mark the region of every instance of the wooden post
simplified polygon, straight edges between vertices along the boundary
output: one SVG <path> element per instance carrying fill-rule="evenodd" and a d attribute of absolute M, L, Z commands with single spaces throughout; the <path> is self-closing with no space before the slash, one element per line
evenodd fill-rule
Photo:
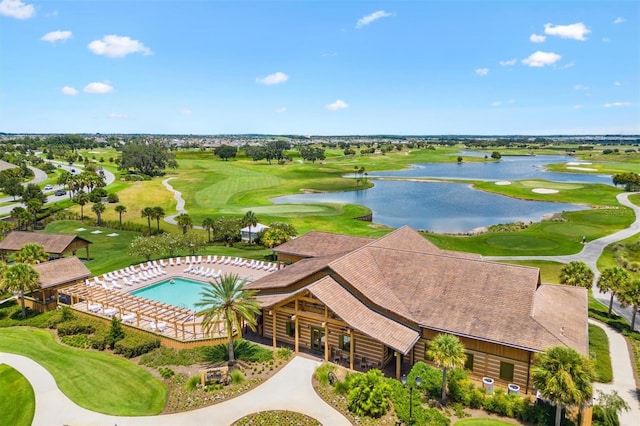
<path fill-rule="evenodd" d="M 354 368 L 354 354 L 355 344 L 354 340 L 355 338 L 355 334 L 352 329 L 349 329 L 350 341 L 350 358 L 349 356 L 350 362 L 350 369 L 353 370 Z"/>
<path fill-rule="evenodd" d="M 276 312 L 274 311 L 270 311 L 272 316 L 272 340 L 273 348 L 276 349 L 277 347 L 276 324 L 277 326 L 276 317 Z"/>
<path fill-rule="evenodd" d="M 394 354 L 396 358 L 396 379 L 399 380 L 401 375 L 401 354 L 397 352 L 394 353 Z"/>
<path fill-rule="evenodd" d="M 295 299 L 294 306 L 295 317 L 294 322 L 294 326 L 295 338 L 294 345 L 295 353 L 299 353 L 299 330 L 298 311 L 299 307 L 298 303 L 298 299 Z"/>
<path fill-rule="evenodd" d="M 328 342 L 329 338 L 328 333 L 328 323 L 326 320 L 323 324 L 324 332 L 324 361 L 328 363 L 329 357 L 329 353 Z"/>

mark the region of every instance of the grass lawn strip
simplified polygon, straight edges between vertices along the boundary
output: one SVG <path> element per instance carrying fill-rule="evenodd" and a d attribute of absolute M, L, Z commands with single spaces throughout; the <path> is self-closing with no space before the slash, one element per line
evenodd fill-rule
<path fill-rule="evenodd" d="M 0 329 L 0 351 L 26 356 L 39 363 L 53 375 L 60 390 L 78 405 L 90 410 L 110 415 L 129 416 L 156 415 L 162 411 L 167 397 L 167 387 L 144 369 L 127 360 L 105 353 L 75 349 L 58 344 L 50 332 L 34 329 L 17 327 L 15 328 Z"/>
<path fill-rule="evenodd" d="M 233 423 L 233 426 L 248 426 L 252 425 L 275 426 L 284 426 L 288 425 L 303 426 L 321 426 L 320 422 L 304 414 L 296 412 L 277 410 L 256 413 L 246 416 Z"/>
<path fill-rule="evenodd" d="M 16 370 L 5 364 L 0 364 L 0 424 L 18 426 L 25 425 L 31 425 L 35 414 L 35 395 L 32 387 L 26 378 Z"/>
<path fill-rule="evenodd" d="M 521 424 L 517 422 L 507 422 L 498 420 L 488 419 L 464 419 L 466 420 L 461 420 L 455 423 L 454 426 L 502 426 L 506 425 Z"/>
<path fill-rule="evenodd" d="M 613 376 L 608 339 L 603 329 L 596 325 L 589 323 L 589 352 L 590 358 L 594 361 L 594 365 L 596 373 L 596 381 L 603 383 L 608 383 L 613 380 Z"/>

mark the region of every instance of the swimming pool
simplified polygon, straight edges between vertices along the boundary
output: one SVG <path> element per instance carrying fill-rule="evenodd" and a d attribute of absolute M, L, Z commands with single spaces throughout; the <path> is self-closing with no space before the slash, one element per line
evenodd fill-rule
<path fill-rule="evenodd" d="M 195 307 L 195 303 L 202 299 L 200 294 L 207 285 L 201 282 L 178 277 L 175 277 L 172 284 L 170 279 L 168 279 L 144 288 L 132 292 L 131 294 L 136 296 L 193 310 L 201 310 Z"/>

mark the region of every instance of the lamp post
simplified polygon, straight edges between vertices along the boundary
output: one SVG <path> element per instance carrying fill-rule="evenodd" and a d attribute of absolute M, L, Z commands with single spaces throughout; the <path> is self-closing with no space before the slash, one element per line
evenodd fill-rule
<path fill-rule="evenodd" d="M 414 387 L 413 385 L 409 385 L 410 395 L 410 403 L 409 422 L 409 426 L 413 426 L 412 409 L 412 395 Z M 421 378 L 418 376 L 414 379 L 415 387 L 420 387 L 421 385 Z M 406 374 L 403 374 L 400 379 L 403 386 L 406 386 L 407 382 L 407 378 Z"/>

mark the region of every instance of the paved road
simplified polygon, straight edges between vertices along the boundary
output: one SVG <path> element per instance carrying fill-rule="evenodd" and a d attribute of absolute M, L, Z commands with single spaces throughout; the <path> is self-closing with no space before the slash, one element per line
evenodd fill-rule
<path fill-rule="evenodd" d="M 320 362 L 298 355 L 270 379 L 252 390 L 240 396 L 215 405 L 187 412 L 156 416 L 132 417 L 111 416 L 91 411 L 78 406 L 66 397 L 58 388 L 53 377 L 47 370 L 32 360 L 22 356 L 0 352 L 0 362 L 10 365 L 26 377 L 34 389 L 36 400 L 36 408 L 33 425 L 117 425 L 122 426 L 135 425 L 148 426 L 203 425 L 208 424 L 229 425 L 238 419 L 252 413 L 269 410 L 289 410 L 303 413 L 317 419 L 325 426 L 338 426 L 351 424 L 345 417 L 323 401 L 316 393 L 311 384 L 311 376 Z"/>
<path fill-rule="evenodd" d="M 636 220 L 627 228 L 612 234 L 586 243 L 580 252 L 572 255 L 550 256 L 483 256 L 482 258 L 486 260 L 539 260 L 554 261 L 564 263 L 568 263 L 575 260 L 585 262 L 594 272 L 594 280 L 593 291 L 594 297 L 608 306 L 610 298 L 610 293 L 601 293 L 595 285 L 599 276 L 600 272 L 597 267 L 597 260 L 601 256 L 604 249 L 611 244 L 628 238 L 636 234 L 640 233 L 640 206 L 635 205 L 629 201 L 629 196 L 634 193 L 621 193 L 616 197 L 620 204 L 630 208 L 635 212 Z M 623 308 L 617 300 L 614 300 L 615 312 L 625 317 L 631 323 L 632 313 L 631 308 Z M 640 324 L 640 315 L 636 320 L 636 327 L 638 328 Z"/>
<path fill-rule="evenodd" d="M 608 337 L 613 371 L 613 382 L 608 384 L 594 383 L 594 389 L 609 393 L 614 389 L 628 403 L 631 409 L 627 412 L 623 412 L 620 416 L 621 426 L 637 426 L 640 422 L 640 408 L 637 397 L 636 388 L 633 371 L 633 362 L 625 339 L 621 334 L 611 327 L 605 324 L 590 319 L 589 322 L 602 328 Z"/>

